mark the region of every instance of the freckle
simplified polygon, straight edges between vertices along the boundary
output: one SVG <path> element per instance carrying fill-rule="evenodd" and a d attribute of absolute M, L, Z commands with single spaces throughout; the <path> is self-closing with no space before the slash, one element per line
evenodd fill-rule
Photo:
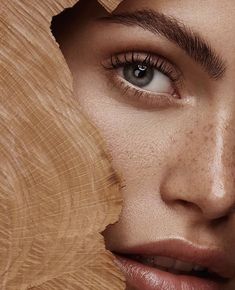
<path fill-rule="evenodd" d="M 203 125 L 203 130 L 206 131 L 208 130 L 208 124 L 204 126 Z"/>
<path fill-rule="evenodd" d="M 186 133 L 186 137 L 190 139 L 192 138 L 193 131 L 189 131 L 191 132 Z"/>
<path fill-rule="evenodd" d="M 213 124 L 210 124 L 208 130 L 209 128 L 209 132 L 213 127 Z"/>
<path fill-rule="evenodd" d="M 205 132 L 209 132 L 213 127 L 213 124 L 208 124 L 204 126 L 204 130 Z"/>

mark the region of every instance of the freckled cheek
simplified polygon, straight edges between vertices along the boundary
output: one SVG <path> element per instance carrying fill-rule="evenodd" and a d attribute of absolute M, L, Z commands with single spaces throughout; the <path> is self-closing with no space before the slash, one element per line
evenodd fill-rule
<path fill-rule="evenodd" d="M 153 111 L 152 112 L 135 108 L 122 102 L 120 94 L 119 100 L 113 96 L 119 92 L 115 89 L 110 91 L 110 86 L 106 86 L 103 75 L 86 73 L 87 74 L 76 76 L 74 84 L 75 88 L 75 96 L 78 99 L 84 113 L 88 115 L 89 119 L 98 127 L 112 155 L 115 167 L 128 175 L 155 176 L 166 167 L 173 166 L 180 154 L 184 151 L 186 147 L 189 149 L 191 144 L 191 136 L 187 137 L 184 131 L 189 132 L 184 124 L 188 124 L 187 116 L 182 118 L 181 113 L 173 110 Z"/>

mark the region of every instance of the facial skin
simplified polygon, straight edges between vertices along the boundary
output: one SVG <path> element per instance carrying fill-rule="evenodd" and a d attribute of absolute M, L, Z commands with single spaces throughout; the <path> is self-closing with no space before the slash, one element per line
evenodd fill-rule
<path fill-rule="evenodd" d="M 209 74 L 196 58 L 191 57 L 177 44 L 163 35 L 154 33 L 135 24 L 116 23 L 98 19 L 109 14 L 93 1 L 83 1 L 77 10 L 75 18 L 58 39 L 73 76 L 75 97 L 79 99 L 82 109 L 101 131 L 113 158 L 113 167 L 123 175 L 123 208 L 119 221 L 107 228 L 104 232 L 107 248 L 113 251 L 120 251 L 124 248 L 170 238 L 186 239 L 194 244 L 224 250 L 235 265 L 235 85 L 235 20 L 234 15 L 235 5 L 234 1 L 204 0 L 195 1 L 191 0 L 126 0 L 116 9 L 115 14 L 147 9 L 173 17 L 204 40 L 219 59 L 222 70 L 216 77 Z M 133 55 L 143 61 L 151 53 L 154 63 L 160 62 L 159 56 L 167 60 L 167 72 L 172 71 L 180 79 L 175 86 L 165 74 L 156 74 L 147 89 L 135 86 L 124 80 L 123 67 L 109 69 L 112 62 L 122 62 L 127 58 L 130 62 Z M 235 289 L 235 272 L 234 278 L 222 289 L 226 290 Z M 142 100 L 134 99 L 143 89 L 146 93 Z M 153 98 L 154 103 L 146 104 L 147 98 Z M 118 60 L 114 57 L 110 56 L 118 54 Z"/>

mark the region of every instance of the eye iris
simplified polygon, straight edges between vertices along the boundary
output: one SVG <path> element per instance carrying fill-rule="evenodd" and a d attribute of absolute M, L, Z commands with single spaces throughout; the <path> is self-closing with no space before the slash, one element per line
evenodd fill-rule
<path fill-rule="evenodd" d="M 153 79 L 154 75 L 154 68 L 149 67 L 144 65 L 138 64 L 129 64 L 124 67 L 123 72 L 125 79 L 132 84 L 139 87 L 144 87 L 150 84 Z"/>

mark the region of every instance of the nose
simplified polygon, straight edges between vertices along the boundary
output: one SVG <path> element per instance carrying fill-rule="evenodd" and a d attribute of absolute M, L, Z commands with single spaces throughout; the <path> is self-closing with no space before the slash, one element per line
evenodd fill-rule
<path fill-rule="evenodd" d="M 160 188 L 161 195 L 163 200 L 168 203 L 179 203 L 191 211 L 197 211 L 207 219 L 212 220 L 227 216 L 234 212 L 235 204 L 235 138 L 234 121 L 224 118 L 220 118 L 207 125 L 199 126 L 185 135 L 187 135 L 191 138 L 183 145 L 178 157 L 178 162 L 175 162 L 175 165 L 169 168 Z"/>

